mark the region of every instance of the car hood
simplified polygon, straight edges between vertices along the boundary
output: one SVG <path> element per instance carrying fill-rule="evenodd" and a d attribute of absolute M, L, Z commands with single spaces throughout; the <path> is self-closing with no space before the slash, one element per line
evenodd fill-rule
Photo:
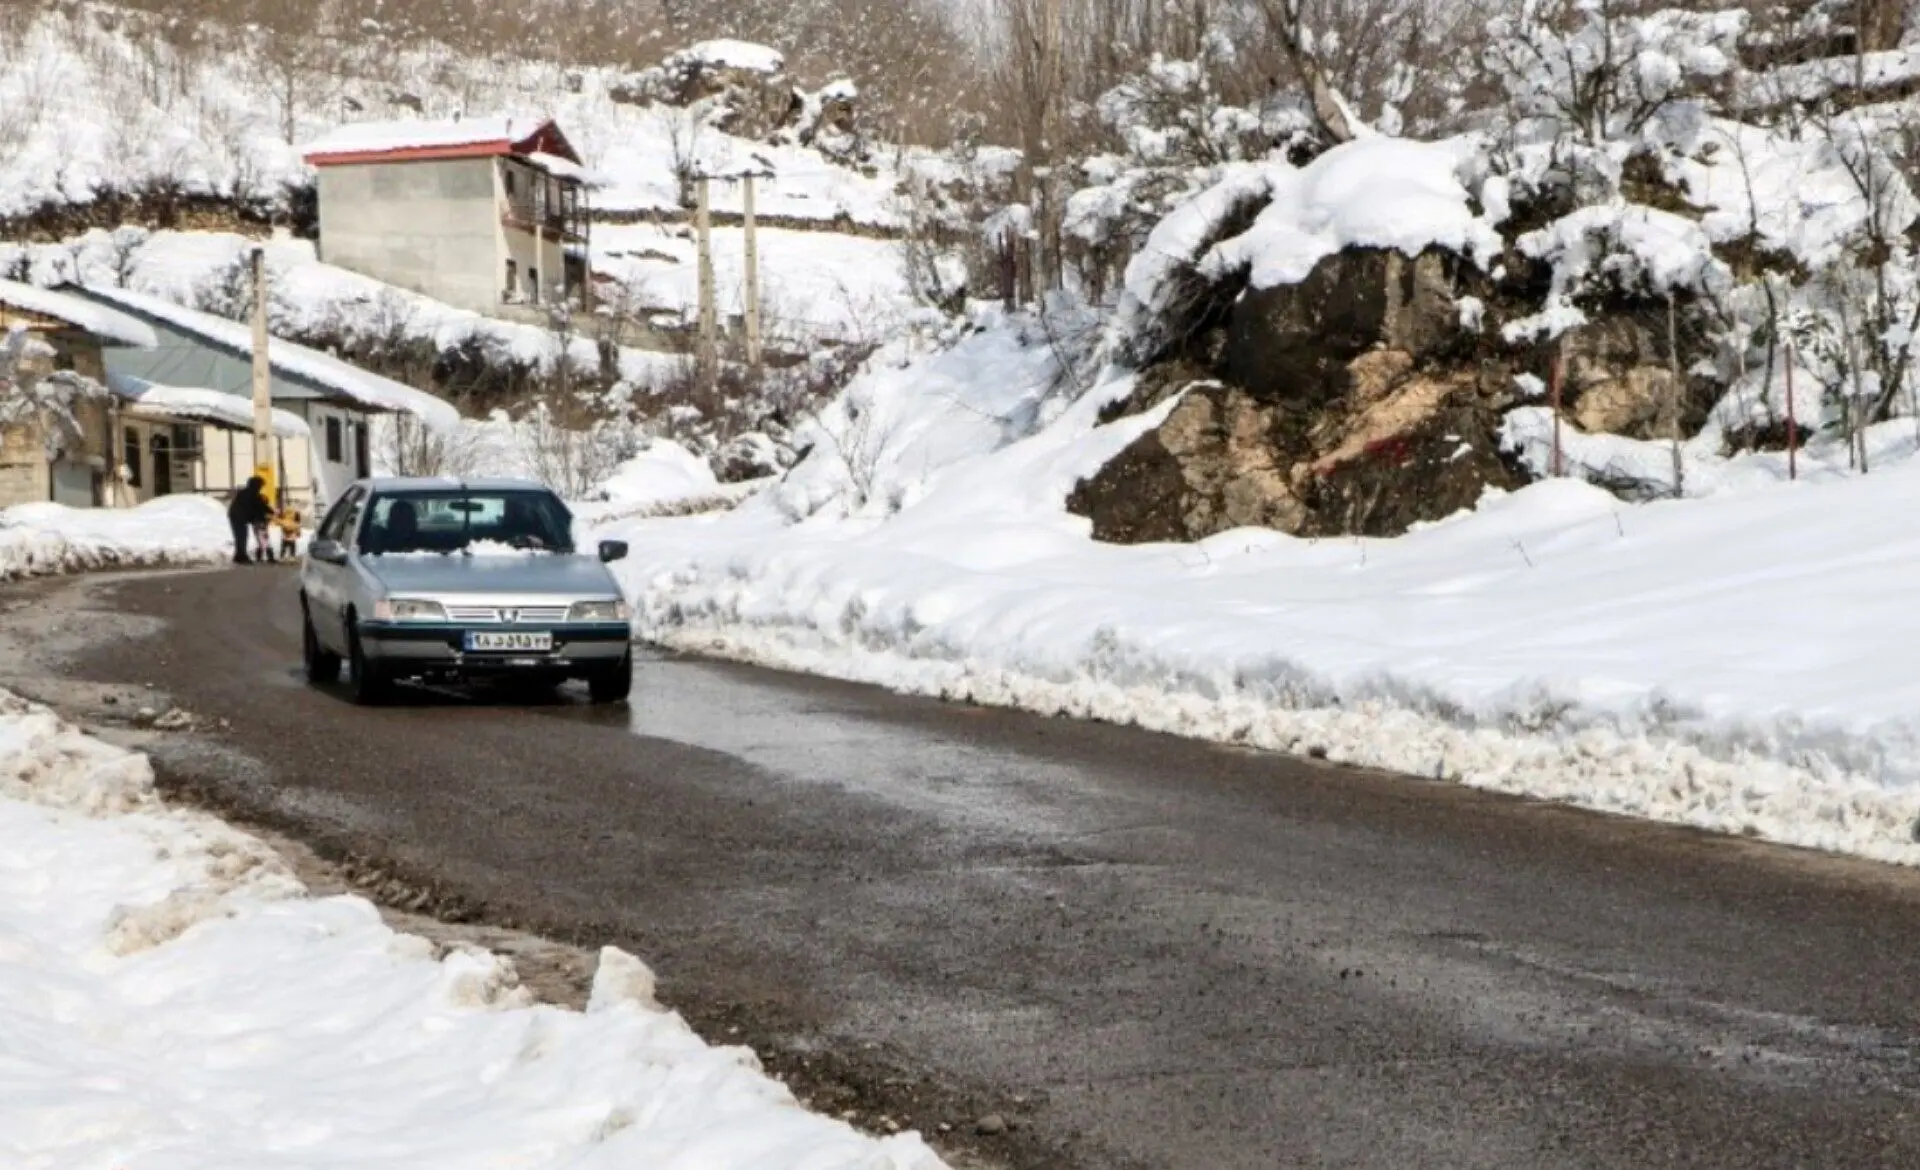
<path fill-rule="evenodd" d="M 612 597 L 620 594 L 610 572 L 595 556 L 542 554 L 469 556 L 457 553 L 445 556 L 364 556 L 363 563 L 390 592 L 398 594 L 559 594 L 575 597 Z"/>

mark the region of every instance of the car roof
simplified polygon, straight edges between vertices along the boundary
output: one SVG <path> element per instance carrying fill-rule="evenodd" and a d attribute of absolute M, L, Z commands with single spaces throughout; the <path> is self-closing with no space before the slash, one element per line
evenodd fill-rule
<path fill-rule="evenodd" d="M 462 478 L 450 477 L 371 477 L 358 482 L 374 493 L 441 492 L 452 490 L 477 491 L 526 491 L 551 492 L 546 485 L 533 479 L 508 477 L 484 477 Z"/>

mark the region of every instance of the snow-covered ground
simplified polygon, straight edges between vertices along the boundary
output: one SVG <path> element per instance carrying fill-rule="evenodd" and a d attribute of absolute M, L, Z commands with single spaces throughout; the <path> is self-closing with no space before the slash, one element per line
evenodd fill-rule
<path fill-rule="evenodd" d="M 552 328 L 485 317 L 322 262 L 310 241 L 279 240 L 265 245 L 271 285 L 270 325 L 276 336 L 322 340 L 353 339 L 377 343 L 422 342 L 441 352 L 473 341 L 501 360 L 549 370 L 564 348 L 575 367 L 596 369 L 601 361 L 592 321 L 579 320 L 565 339 Z M 256 241 L 228 232 L 113 232 L 95 231 L 60 244 L 0 244 L 0 272 L 21 261 L 30 280 L 46 285 L 71 280 L 194 308 L 214 308 Z M 617 351 L 618 375 L 640 390 L 662 385 L 681 372 L 683 361 L 678 356 L 621 346 Z"/>
<path fill-rule="evenodd" d="M 277 335 L 313 339 L 415 340 L 443 351 L 473 341 L 501 358 L 534 368 L 549 369 L 563 347 L 553 328 L 485 317 L 320 261 L 309 241 L 279 240 L 266 245 L 271 287 L 270 322 Z M 821 342 L 878 340 L 893 335 L 916 309 L 898 243 L 830 232 L 762 229 L 759 242 L 763 328 L 774 347 L 805 350 Z M 70 281 L 133 292 L 187 307 L 210 307 L 234 292 L 233 280 L 259 241 L 224 232 L 98 230 L 55 244 L 0 243 L 0 273 L 16 269 L 41 286 Z M 695 249 L 690 235 L 672 226 L 597 227 L 593 245 L 595 269 L 626 281 L 632 295 L 622 309 L 662 315 L 688 327 L 698 317 Z M 741 313 L 744 249 L 740 229 L 715 230 L 716 288 L 723 317 Z M 659 388 L 685 373 L 683 356 L 627 346 L 618 349 L 619 375 L 638 390 Z M 581 317 L 565 347 L 576 367 L 598 369 L 602 322 Z"/>
<path fill-rule="evenodd" d="M 43 710 L 0 691 L 0 1163 L 19 1166 L 170 1167 L 648 1167 L 670 1170 L 940 1170 L 941 1161 L 914 1134 L 875 1139 L 805 1110 L 741 1048 L 710 1047 L 653 997 L 653 976 L 636 958 L 604 949 L 585 1013 L 533 1004 L 505 959 L 470 948 L 447 953 L 385 927 L 372 904 L 353 896 L 313 898 L 268 847 L 211 817 L 163 804 L 144 758 L 89 738 Z"/>
<path fill-rule="evenodd" d="M 608 69 L 572 69 L 537 60 L 467 59 L 440 47 L 391 52 L 377 43 L 337 43 L 338 60 L 293 91 L 292 108 L 270 55 L 256 49 L 213 47 L 196 55 L 180 53 L 159 29 L 141 27 L 145 17 L 105 8 L 43 11 L 8 28 L 24 34 L 0 39 L 0 217 L 28 213 L 44 204 L 84 203 L 105 193 L 136 191 L 161 182 L 188 194 L 245 200 L 269 197 L 308 178 L 299 147 L 330 132 L 355 108 L 354 120 L 502 115 L 553 116 L 600 182 L 593 204 L 604 211 L 645 214 L 681 212 L 675 159 L 696 156 L 716 174 L 754 155 L 770 163 L 776 177 L 758 186 L 759 213 L 802 221 L 890 226 L 899 222 L 895 176 L 881 159 L 865 173 L 834 164 L 814 150 L 741 140 L 697 125 L 683 109 L 630 104 L 614 98 L 632 76 Z M 713 193 L 717 212 L 739 211 L 738 185 L 720 184 Z"/>
<path fill-rule="evenodd" d="M 724 515 L 612 525 L 635 551 L 622 570 L 649 636 L 671 644 L 959 699 L 1138 724 L 1178 734 L 1315 754 L 1613 811 L 1920 865 L 1920 683 L 1907 658 L 1920 629 L 1911 598 L 1920 587 L 1920 539 L 1905 520 L 1920 499 L 1920 462 L 1894 463 L 1866 477 L 1840 475 L 1825 456 L 1816 482 L 1784 483 L 1763 456 L 1729 467 L 1712 499 L 1631 505 L 1572 479 L 1541 483 L 1396 540 L 1300 540 L 1262 529 L 1228 532 L 1197 545 L 1097 545 L 1063 503 L 1073 485 L 1161 415 L 1096 426 L 1098 408 L 1129 388 L 1120 375 L 1090 389 L 1062 383 L 1045 339 L 996 326 L 921 364 L 879 365 L 820 420 L 813 455 L 782 483 Z"/>
<path fill-rule="evenodd" d="M 761 228 L 757 233 L 763 319 L 768 336 L 781 341 L 820 339 L 839 341 L 871 340 L 889 335 L 916 304 L 907 282 L 905 256 L 899 242 L 838 233 Z M 687 323 L 697 319 L 697 254 L 691 230 L 680 225 L 595 226 L 592 243 L 595 268 L 627 282 L 639 304 L 673 314 Z M 744 233 L 740 228 L 720 227 L 712 232 L 717 308 L 724 317 L 741 313 L 744 287 Z"/>
<path fill-rule="evenodd" d="M 169 496 L 129 510 L 75 509 L 51 503 L 30 504 L 0 509 L 0 582 L 30 576 L 116 568 L 211 565 L 232 557 L 231 534 L 222 504 L 202 496 Z"/>

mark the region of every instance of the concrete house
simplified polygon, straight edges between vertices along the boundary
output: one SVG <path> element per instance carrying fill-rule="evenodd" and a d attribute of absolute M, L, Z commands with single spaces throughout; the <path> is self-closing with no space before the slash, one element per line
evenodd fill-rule
<path fill-rule="evenodd" d="M 120 346 L 102 352 L 106 383 L 130 413 L 177 422 L 192 420 L 206 425 L 195 437 L 190 457 L 183 457 L 184 436 L 169 436 L 165 446 L 145 437 L 139 451 L 123 443 L 135 492 L 143 499 L 157 492 L 190 490 L 223 493 L 244 482 L 256 463 L 251 425 L 252 341 L 250 326 L 121 288 L 67 285 L 61 292 L 132 319 L 158 339 L 152 347 Z M 433 426 L 453 425 L 459 415 L 447 402 L 296 343 L 273 338 L 268 347 L 276 450 L 263 453 L 276 469 L 285 503 L 312 517 L 373 467 L 373 419 L 380 414 L 410 414 Z"/>
<path fill-rule="evenodd" d="M 562 302 L 583 306 L 588 295 L 586 174 L 574 149 L 551 119 L 485 117 L 442 122 L 357 123 L 343 126 L 305 148 L 303 157 L 318 171 L 319 256 L 324 261 L 461 308 L 495 316 L 544 322 L 546 307 Z"/>

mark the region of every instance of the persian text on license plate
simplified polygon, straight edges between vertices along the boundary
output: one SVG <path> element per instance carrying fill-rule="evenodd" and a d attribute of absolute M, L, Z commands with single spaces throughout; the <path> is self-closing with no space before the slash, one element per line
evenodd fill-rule
<path fill-rule="evenodd" d="M 471 652 L 550 652 L 552 648 L 552 633 L 547 631 L 533 632 L 481 632 L 475 631 L 465 634 L 465 649 Z"/>

